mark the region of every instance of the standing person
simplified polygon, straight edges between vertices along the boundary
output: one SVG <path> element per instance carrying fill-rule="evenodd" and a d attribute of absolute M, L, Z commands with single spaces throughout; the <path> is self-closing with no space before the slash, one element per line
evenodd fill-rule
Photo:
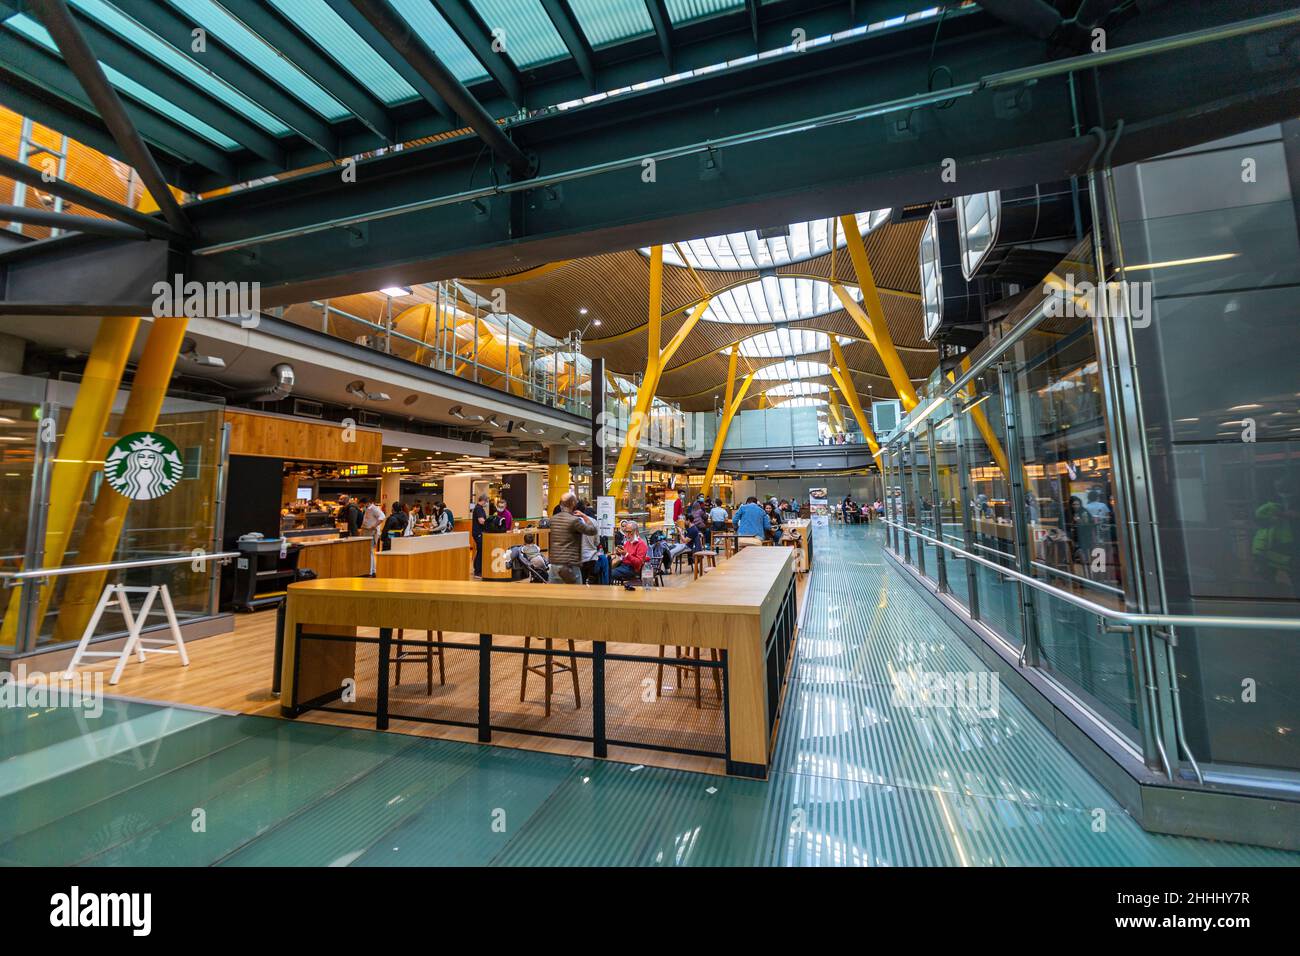
<path fill-rule="evenodd" d="M 497 514 L 502 531 L 507 532 L 511 531 L 513 526 L 513 516 L 509 509 L 507 502 L 503 498 L 498 509 Z"/>
<path fill-rule="evenodd" d="M 618 553 L 618 563 L 611 575 L 613 581 L 624 583 L 638 579 L 648 555 L 648 547 L 646 541 L 641 537 L 638 523 L 630 519 L 622 523 L 623 535 L 623 544 Z"/>
<path fill-rule="evenodd" d="M 361 512 L 347 494 L 339 495 L 339 518 L 346 523 L 346 533 L 348 537 L 357 537 L 361 522 Z"/>
<path fill-rule="evenodd" d="M 434 528 L 435 533 L 447 533 L 453 531 L 454 525 L 451 510 L 443 504 L 435 505 Z"/>
<path fill-rule="evenodd" d="M 485 532 L 488 518 L 488 498 L 486 494 L 478 494 L 471 516 L 471 532 L 475 547 L 475 554 L 473 568 L 473 574 L 475 578 L 481 579 L 482 575 L 483 547 L 483 536 Z"/>
<path fill-rule="evenodd" d="M 372 546 L 376 546 L 386 517 L 381 507 L 368 497 L 362 496 L 360 500 L 362 515 L 360 530 L 372 538 Z"/>
<path fill-rule="evenodd" d="M 672 519 L 674 523 L 681 519 L 685 510 L 685 492 L 680 490 L 672 503 Z"/>
<path fill-rule="evenodd" d="M 759 506 L 757 497 L 751 496 L 736 511 L 734 517 L 735 529 L 737 536 L 737 548 L 760 543 L 766 536 L 769 529 L 769 521 L 763 508 Z"/>
<path fill-rule="evenodd" d="M 383 525 L 383 531 L 381 539 L 381 548 L 386 551 L 391 549 L 391 542 L 393 538 L 406 535 L 409 523 L 409 519 L 404 505 L 399 501 L 393 501 L 391 508 L 391 513 L 386 519 Z"/>
<path fill-rule="evenodd" d="M 577 498 L 571 490 L 563 495 L 558 504 L 559 510 L 551 517 L 549 544 L 550 567 L 549 576 L 550 583 L 582 584 L 583 580 L 582 570 L 584 538 L 596 534 L 596 524 L 591 518 L 576 510 Z"/>

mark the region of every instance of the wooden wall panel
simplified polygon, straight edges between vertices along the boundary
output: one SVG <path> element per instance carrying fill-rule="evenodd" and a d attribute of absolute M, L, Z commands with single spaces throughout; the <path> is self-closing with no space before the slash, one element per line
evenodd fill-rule
<path fill-rule="evenodd" d="M 231 425 L 230 454 L 317 461 L 379 465 L 382 461 L 382 431 L 359 428 L 355 429 L 355 441 L 345 442 L 343 429 L 338 423 L 320 423 L 231 409 L 226 409 L 226 421 Z"/>

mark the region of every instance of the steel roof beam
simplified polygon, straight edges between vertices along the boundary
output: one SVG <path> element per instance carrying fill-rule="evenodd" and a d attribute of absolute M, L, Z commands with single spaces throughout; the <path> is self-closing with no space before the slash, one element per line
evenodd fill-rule
<path fill-rule="evenodd" d="M 388 144 L 396 142 L 394 124 L 384 104 L 367 90 L 319 47 L 282 18 L 279 11 L 263 0 L 221 0 L 221 4 L 228 12 L 280 53 L 292 64 L 354 114 L 359 121 Z"/>
<path fill-rule="evenodd" d="M 29 207 L 0 204 L 0 220 L 61 229 L 91 235 L 105 236 L 130 240 L 143 240 L 149 237 L 141 229 L 112 220 L 57 212 Z"/>
<path fill-rule="evenodd" d="M 459 120 L 454 111 L 433 86 L 424 79 L 414 67 L 398 54 L 382 35 L 353 5 L 349 0 L 325 0 L 335 13 L 394 69 L 423 99 L 453 129 L 459 125 Z M 406 139 L 399 129 L 398 136 L 399 141 Z"/>
<path fill-rule="evenodd" d="M 206 38 L 206 49 L 196 62 L 200 67 L 244 94 L 278 119 L 326 157 L 333 158 L 338 155 L 338 136 L 328 123 L 277 84 L 227 48 L 209 32 Z M 178 50 L 189 50 L 193 42 L 192 30 L 200 25 L 186 19 L 168 3 L 143 2 L 130 4 L 128 13 L 135 21 Z M 309 160 L 316 163 L 320 157 L 313 155 Z"/>
<path fill-rule="evenodd" d="M 523 106 L 526 101 L 523 81 L 518 71 L 505 52 L 494 51 L 490 32 L 474 10 L 461 0 L 438 0 L 435 4 L 445 20 L 469 48 L 471 52 L 501 89 L 508 101 L 516 107 Z"/>
<path fill-rule="evenodd" d="M 77 9 L 73 9 L 72 14 L 98 59 L 140 83 L 236 141 L 261 158 L 283 166 L 285 155 L 282 145 L 275 138 L 246 118 L 213 98 L 206 89 L 188 78 L 160 65 Z"/>
<path fill-rule="evenodd" d="M 567 0 L 541 0 L 546 12 L 592 92 L 600 92 L 597 83 L 596 71 L 593 61 L 593 51 L 584 33 Z"/>
<path fill-rule="evenodd" d="M 117 92 L 108 81 L 101 67 L 63 0 L 31 0 L 32 5 L 57 45 L 64 59 L 92 100 L 100 117 L 108 127 L 128 163 L 133 166 L 169 224 L 182 235 L 192 233 L 192 227 L 169 188 L 154 158 L 132 123 Z"/>
<path fill-rule="evenodd" d="M 667 10 L 664 0 L 645 0 L 646 7 L 659 45 L 660 51 L 666 65 L 668 74 L 674 73 L 673 28 L 672 22 Z"/>
<path fill-rule="evenodd" d="M 488 114 L 457 78 L 392 9 L 385 0 L 352 0 L 354 6 L 372 25 L 408 64 L 413 66 L 493 152 L 496 156 L 508 165 L 518 179 L 529 173 L 529 160 L 492 116 Z"/>
<path fill-rule="evenodd" d="M 7 157 L 0 156 L 0 174 L 25 183 L 30 186 L 63 198 L 73 203 L 100 213 L 120 222 L 133 226 L 156 238 L 167 239 L 180 239 L 181 235 L 172 230 L 164 221 L 115 202 L 103 196 L 57 178 L 47 178 L 41 170 Z"/>
<path fill-rule="evenodd" d="M 46 50 L 7 30 L 0 30 L 0 77 L 7 81 L 0 84 L 0 102 L 10 101 L 8 83 L 18 88 L 29 87 L 39 91 L 37 98 L 52 105 L 53 113 L 47 123 L 57 127 L 58 114 L 68 111 L 61 103 L 85 115 L 86 121 L 102 127 L 107 134 L 102 151 L 126 162 L 132 163 L 67 63 Z M 228 183 L 234 171 L 234 163 L 227 153 L 150 109 L 128 99 L 124 105 L 126 113 L 142 136 L 150 143 L 184 162 L 203 167 Z M 34 113 L 33 118 L 46 123 L 41 113 Z"/>

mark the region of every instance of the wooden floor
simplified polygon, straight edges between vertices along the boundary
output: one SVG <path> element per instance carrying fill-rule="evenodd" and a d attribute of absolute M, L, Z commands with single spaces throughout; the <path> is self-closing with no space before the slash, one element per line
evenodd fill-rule
<path fill-rule="evenodd" d="M 143 663 L 129 661 L 118 684 L 104 691 L 117 696 L 280 718 L 280 700 L 271 693 L 276 617 L 274 610 L 237 615 L 234 632 L 187 643 L 191 664 L 184 668 L 174 655 L 156 655 Z M 723 714 L 710 670 L 703 668 L 699 709 L 695 705 L 694 672 L 665 667 L 658 699 L 654 694 L 658 665 L 610 661 L 606 670 L 607 732 L 610 739 L 632 739 L 703 750 L 724 750 Z M 590 734 L 590 660 L 579 659 L 578 669 L 582 708 L 575 707 L 571 676 L 563 673 L 554 675 L 551 717 L 544 717 L 544 681 L 540 675 L 529 673 L 525 700 L 520 702 L 522 655 L 501 651 L 493 659 L 492 720 L 495 725 Z M 390 688 L 390 711 L 475 721 L 477 693 L 477 651 L 447 650 L 445 686 L 439 683 L 436 659 L 433 668 L 433 694 L 427 693 L 426 664 L 403 662 L 401 684 Z M 609 758 L 628 763 L 724 774 L 724 760 L 610 745 Z M 492 744 L 568 755 L 591 756 L 591 743 L 494 730 Z M 477 743 L 475 729 L 393 718 L 390 732 Z M 373 645 L 360 645 L 357 662 L 358 698 L 362 705 L 373 690 L 375 667 Z M 374 717 L 312 710 L 298 720 L 373 729 Z M 644 656 L 656 651 L 643 645 L 608 645 L 608 653 Z M 689 573 L 666 576 L 665 586 L 682 587 L 693 578 Z M 114 658 L 79 668 L 83 671 L 112 671 Z M 521 648 L 523 638 L 496 636 L 493 643 Z M 477 644 L 478 636 L 445 634 L 444 640 Z M 799 575 L 797 590 L 801 606 L 807 577 Z M 423 640 L 423 633 L 409 632 L 406 639 Z M 520 587 L 542 587 L 521 582 Z"/>

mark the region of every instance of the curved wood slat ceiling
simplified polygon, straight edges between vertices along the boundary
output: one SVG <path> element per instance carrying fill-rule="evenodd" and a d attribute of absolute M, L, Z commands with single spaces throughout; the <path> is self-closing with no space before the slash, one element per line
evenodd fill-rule
<path fill-rule="evenodd" d="M 589 329 L 583 350 L 588 356 L 605 358 L 607 370 L 632 378 L 644 371 L 647 344 L 645 330 L 648 301 L 649 261 L 635 249 L 576 260 L 538 277 L 504 286 L 508 311 L 558 339 L 598 317 L 601 327 Z M 910 378 L 920 382 L 936 365 L 936 351 L 923 339 L 917 248 L 924 222 L 882 225 L 864 239 L 891 334 Z M 774 329 L 771 323 L 744 324 L 700 321 L 676 354 L 662 377 L 658 395 L 688 411 L 714 409 L 716 396 L 724 392 L 728 360 L 722 352 L 739 340 Z M 876 398 L 897 398 L 880 358 L 851 316 L 841 309 L 822 316 L 790 323 L 790 327 L 814 329 L 855 338 L 842 348 L 860 394 L 866 397 L 869 384 Z M 699 300 L 700 286 L 687 268 L 664 265 L 661 341 L 666 343 L 685 321 L 685 313 L 669 314 Z M 695 271 L 709 293 L 758 279 L 758 271 Z M 826 254 L 813 259 L 774 268 L 773 274 L 829 278 L 832 255 Z M 857 281 L 847 250 L 841 247 L 834 255 L 834 278 L 850 284 Z M 483 296 L 492 296 L 493 276 L 460 280 Z M 746 371 L 783 362 L 785 358 L 742 358 L 739 366 Z M 743 407 L 755 406 L 763 389 L 779 381 L 755 381 Z M 801 360 L 830 362 L 828 351 L 797 356 Z M 835 385 L 829 376 L 806 380 Z M 578 313 L 581 306 L 590 310 L 585 317 Z"/>

